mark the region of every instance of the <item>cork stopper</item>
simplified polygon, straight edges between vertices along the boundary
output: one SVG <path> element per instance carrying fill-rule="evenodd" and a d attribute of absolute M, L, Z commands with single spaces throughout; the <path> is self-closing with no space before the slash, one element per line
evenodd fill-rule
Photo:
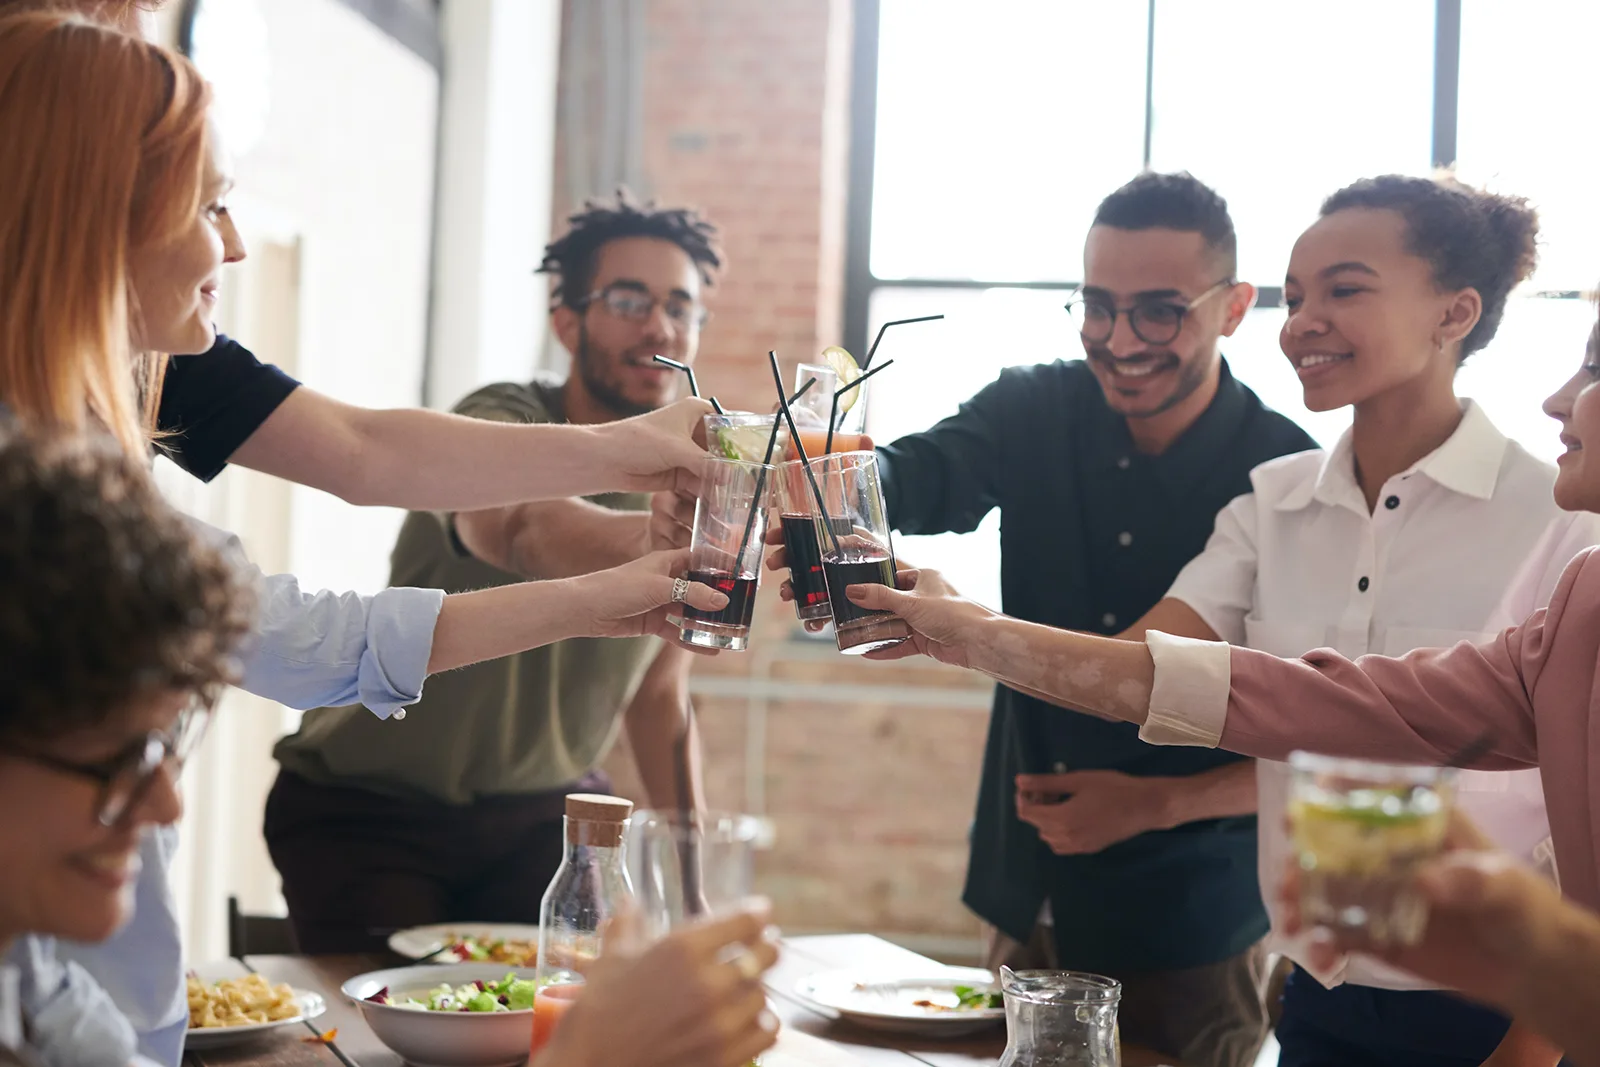
<path fill-rule="evenodd" d="M 632 802 L 620 797 L 600 794 L 569 794 L 566 798 L 567 836 L 571 843 L 604 847 L 615 847 L 621 844 L 626 823 L 633 810 Z"/>

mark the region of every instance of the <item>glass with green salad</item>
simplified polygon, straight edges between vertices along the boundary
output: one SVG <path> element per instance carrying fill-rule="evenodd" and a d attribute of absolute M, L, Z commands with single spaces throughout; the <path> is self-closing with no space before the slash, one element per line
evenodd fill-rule
<path fill-rule="evenodd" d="M 1290 758 L 1292 777 L 1289 810 L 1292 843 L 1300 870 L 1300 897 L 1304 923 L 1363 938 L 1377 945 L 1414 944 L 1426 929 L 1427 909 L 1413 882 L 1418 866 L 1440 853 L 1455 794 L 1456 772 L 1451 768 L 1392 765 L 1296 752 Z"/>

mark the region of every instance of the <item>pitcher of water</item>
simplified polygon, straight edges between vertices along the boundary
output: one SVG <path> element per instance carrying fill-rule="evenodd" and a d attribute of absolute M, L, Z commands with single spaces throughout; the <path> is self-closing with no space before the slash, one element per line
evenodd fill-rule
<path fill-rule="evenodd" d="M 1014 971 L 1003 965 L 1000 970 L 1009 1040 L 998 1067 L 1121 1067 L 1116 1015 L 1122 989 L 1119 981 L 1092 974 L 1060 971 Z"/>

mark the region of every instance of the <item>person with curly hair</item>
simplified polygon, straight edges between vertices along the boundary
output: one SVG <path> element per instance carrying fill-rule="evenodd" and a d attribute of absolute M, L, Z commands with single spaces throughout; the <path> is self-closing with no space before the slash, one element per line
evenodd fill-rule
<path fill-rule="evenodd" d="M 35 436 L 0 426 L 0 679 L 0 807 L 13 814 L 0 821 L 0 949 L 29 933 L 93 942 L 108 938 L 130 918 L 141 859 L 140 840 L 151 828 L 174 823 L 183 810 L 176 783 L 184 761 L 194 751 L 223 687 L 239 679 L 239 649 L 255 622 L 254 578 L 238 558 L 165 503 L 143 468 L 109 441 L 73 436 Z M 14 1011 L 8 1020 L 0 1012 L 0 1034 L 16 1031 Z"/>
<path fill-rule="evenodd" d="M 549 882 L 562 856 L 563 797 L 570 792 L 609 792 L 609 781 L 597 767 L 623 726 L 652 804 L 675 807 L 680 793 L 674 747 L 687 725 L 690 652 L 652 639 L 597 641 L 580 637 L 433 678 L 401 736 L 358 705 L 315 709 L 274 750 L 282 769 L 266 804 L 265 833 L 302 950 L 331 953 L 382 950 L 387 932 L 411 926 L 468 919 L 537 923 L 540 888 Z M 677 395 L 683 375 L 653 360 L 658 353 L 692 365 L 706 314 L 703 295 L 722 263 L 714 227 L 692 210 L 640 204 L 623 190 L 572 215 L 567 232 L 547 246 L 541 269 L 553 275 L 551 322 L 556 335 L 573 356 L 570 375 L 487 385 L 459 402 L 455 413 L 494 422 L 598 424 L 659 409 Z M 611 566 L 686 537 L 693 506 L 678 514 L 634 494 L 472 511 L 409 513 L 392 554 L 391 583 L 457 591 L 501 586 L 529 578 L 549 580 Z M 696 770 L 687 788 L 698 803 L 703 788 Z"/>

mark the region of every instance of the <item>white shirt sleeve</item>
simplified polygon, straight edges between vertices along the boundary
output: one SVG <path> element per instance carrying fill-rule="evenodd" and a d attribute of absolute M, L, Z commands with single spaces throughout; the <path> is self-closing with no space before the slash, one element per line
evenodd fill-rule
<path fill-rule="evenodd" d="M 1148 744 L 1217 747 L 1226 721 L 1231 685 L 1231 649 L 1228 644 L 1168 635 L 1157 631 L 1148 631 L 1145 641 L 1154 661 L 1154 677 L 1147 720 L 1138 736 Z"/>
<path fill-rule="evenodd" d="M 1253 492 L 1234 499 L 1218 514 L 1213 531 L 1203 552 L 1185 566 L 1166 595 L 1186 603 L 1223 640 L 1233 644 L 1243 644 L 1245 639 L 1245 620 L 1253 608 L 1258 565 L 1257 520 L 1258 497 Z"/>

